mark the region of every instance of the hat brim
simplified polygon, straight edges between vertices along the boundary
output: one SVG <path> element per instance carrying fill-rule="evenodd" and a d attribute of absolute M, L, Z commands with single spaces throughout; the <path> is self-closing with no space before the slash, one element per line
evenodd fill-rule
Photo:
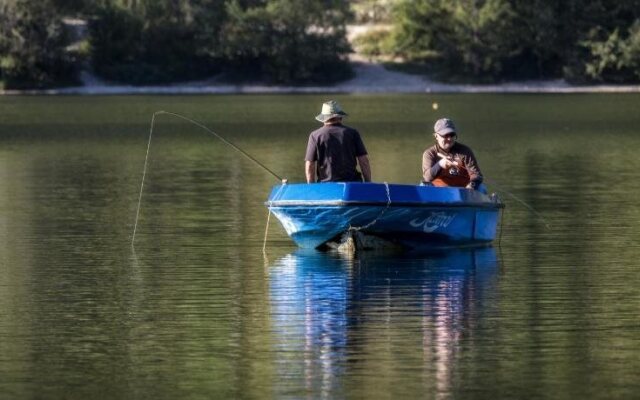
<path fill-rule="evenodd" d="M 439 135 L 439 136 L 443 136 L 451 133 L 455 133 L 457 132 L 453 129 L 448 127 L 441 130 L 435 133 Z"/>
<path fill-rule="evenodd" d="M 331 119 L 339 117 L 341 118 L 347 116 L 348 114 L 344 112 L 338 112 L 340 113 L 328 114 L 320 114 L 315 117 L 316 120 L 320 122 L 325 122 Z"/>

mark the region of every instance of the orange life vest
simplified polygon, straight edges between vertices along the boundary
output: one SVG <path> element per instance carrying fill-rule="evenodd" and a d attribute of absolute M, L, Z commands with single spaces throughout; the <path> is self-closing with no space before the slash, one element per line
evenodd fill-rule
<path fill-rule="evenodd" d="M 462 167 L 452 167 L 448 169 L 443 169 L 439 172 L 437 177 L 431 182 L 434 186 L 443 187 L 449 186 L 458 187 L 464 187 L 470 183 L 470 177 L 466 169 Z"/>

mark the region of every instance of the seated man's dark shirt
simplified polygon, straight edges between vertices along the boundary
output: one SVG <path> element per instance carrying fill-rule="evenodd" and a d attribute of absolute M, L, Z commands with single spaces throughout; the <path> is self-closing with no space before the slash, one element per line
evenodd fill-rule
<path fill-rule="evenodd" d="M 345 182 L 362 181 L 362 178 L 356 169 L 357 163 L 357 157 L 367 155 L 367 151 L 357 130 L 340 124 L 333 124 L 324 126 L 314 131 L 310 134 L 306 152 L 305 161 L 317 162 L 316 168 L 317 178 L 317 182 Z"/>

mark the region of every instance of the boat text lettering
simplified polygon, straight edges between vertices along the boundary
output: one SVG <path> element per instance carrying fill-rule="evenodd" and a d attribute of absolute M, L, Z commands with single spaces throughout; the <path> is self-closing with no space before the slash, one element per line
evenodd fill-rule
<path fill-rule="evenodd" d="M 452 222 L 456 215 L 440 211 L 441 212 L 432 212 L 428 217 L 423 219 L 417 218 L 410 221 L 410 225 L 414 227 L 418 227 L 422 226 L 423 231 L 428 233 L 433 232 L 440 228 L 445 228 Z"/>

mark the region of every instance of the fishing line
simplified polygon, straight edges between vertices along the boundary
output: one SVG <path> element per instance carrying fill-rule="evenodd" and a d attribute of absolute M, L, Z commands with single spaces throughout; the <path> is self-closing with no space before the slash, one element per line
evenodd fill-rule
<path fill-rule="evenodd" d="M 220 135 L 216 133 L 204 125 L 188 117 L 175 113 L 164 111 L 156 111 L 152 116 L 147 147 L 139 196 L 131 244 L 133 248 L 138 223 L 141 203 L 148 162 L 148 159 L 154 126 L 156 116 L 163 114 L 170 115 L 187 121 L 203 129 L 234 149 L 253 162 L 268 172 L 281 182 L 285 183 L 286 181 L 246 152 Z"/>
<path fill-rule="evenodd" d="M 501 240 L 503 232 L 504 214 L 504 209 L 505 209 L 504 207 L 500 209 L 500 231 L 498 241 L 498 247 L 502 246 L 501 245 Z"/>
<path fill-rule="evenodd" d="M 551 227 L 550 223 L 542 216 L 542 214 L 537 211 L 531 206 L 529 204 L 522 200 L 512 193 L 500 187 L 494 180 L 490 179 L 482 178 L 489 183 L 494 186 L 500 191 L 505 193 L 520 203 L 534 214 L 543 221 L 547 229 L 550 229 Z"/>

